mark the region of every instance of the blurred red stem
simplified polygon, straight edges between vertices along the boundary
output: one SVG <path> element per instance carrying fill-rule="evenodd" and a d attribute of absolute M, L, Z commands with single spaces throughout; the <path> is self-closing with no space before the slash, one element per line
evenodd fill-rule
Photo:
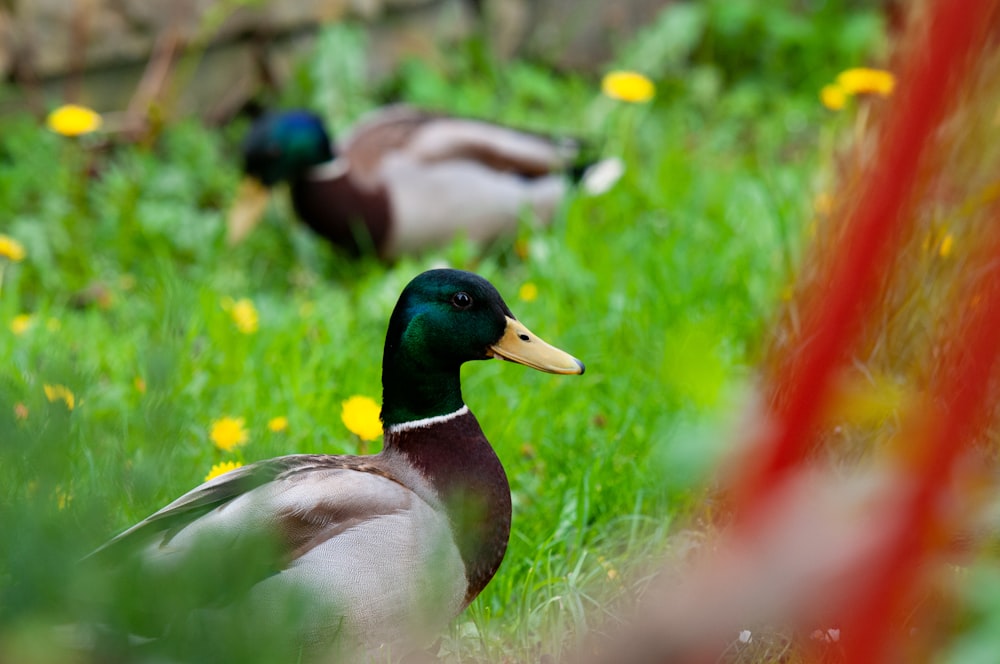
<path fill-rule="evenodd" d="M 847 661 L 860 663 L 884 661 L 893 622 L 899 618 L 927 554 L 943 545 L 940 519 L 942 496 L 956 488 L 952 486 L 953 471 L 960 457 L 988 424 L 991 411 L 990 380 L 997 367 L 1000 344 L 1000 286 L 993 269 L 969 298 L 969 317 L 948 334 L 963 341 L 951 345 L 951 352 L 940 360 L 946 369 L 931 391 L 929 405 L 910 432 L 914 449 L 921 453 L 911 471 L 914 487 L 906 511 L 900 515 L 903 535 L 883 560 L 875 561 L 881 568 L 878 585 L 868 590 L 869 600 L 857 607 L 846 632 Z M 995 229 L 991 238 L 993 256 L 1000 259 L 1000 237 Z M 1000 210 L 993 208 L 993 217 L 1000 218 Z"/>
<path fill-rule="evenodd" d="M 885 124 L 877 156 L 866 178 L 859 200 L 846 221 L 845 240 L 820 290 L 806 301 L 801 350 L 779 367 L 773 383 L 777 397 L 770 405 L 769 423 L 776 432 L 756 450 L 760 464 L 745 475 L 736 493 L 738 507 L 750 517 L 770 489 L 806 458 L 824 405 L 828 400 L 834 374 L 857 335 L 861 320 L 870 307 L 881 273 L 891 264 L 888 260 L 895 243 L 904 235 L 912 221 L 909 211 L 923 156 L 947 110 L 964 63 L 996 6 L 997 0 L 972 0 L 959 6 L 944 0 L 930 6 L 925 37 L 912 45 L 902 65 L 890 115 L 893 121 Z"/>

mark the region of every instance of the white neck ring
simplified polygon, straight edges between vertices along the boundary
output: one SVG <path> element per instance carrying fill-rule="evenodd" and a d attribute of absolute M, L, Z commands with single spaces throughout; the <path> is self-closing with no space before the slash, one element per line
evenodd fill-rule
<path fill-rule="evenodd" d="M 463 405 L 462 407 L 452 413 L 405 422 L 389 426 L 384 433 L 389 434 L 399 433 L 415 429 L 424 428 L 447 422 L 467 414 L 469 410 L 467 405 Z"/>

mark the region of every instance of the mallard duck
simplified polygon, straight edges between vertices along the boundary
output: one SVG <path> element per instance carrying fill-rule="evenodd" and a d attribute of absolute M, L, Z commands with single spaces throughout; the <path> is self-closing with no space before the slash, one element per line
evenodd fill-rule
<path fill-rule="evenodd" d="M 233 548 L 256 533 L 269 532 L 276 540 L 247 596 L 254 602 L 273 603 L 291 588 L 304 590 L 322 610 L 310 610 L 301 630 L 302 643 L 322 644 L 335 639 L 369 652 L 393 646 L 398 651 L 418 645 L 462 611 L 492 579 L 506 553 L 512 514 L 510 490 L 503 466 L 462 397 L 459 366 L 468 361 L 499 358 L 555 374 L 583 374 L 583 363 L 539 338 L 516 319 L 492 283 L 474 274 L 452 269 L 435 269 L 420 274 L 405 287 L 390 317 L 385 341 L 382 374 L 384 445 L 380 454 L 358 456 L 298 454 L 261 461 L 233 470 L 201 485 L 111 540 L 96 555 L 127 552 L 152 568 L 174 570 L 189 555 L 210 566 L 207 551 L 225 552 L 225 565 L 239 564 Z M 213 543 L 213 550 L 198 546 L 205 541 Z"/>
<path fill-rule="evenodd" d="M 376 110 L 334 145 L 319 116 L 304 110 L 267 114 L 255 121 L 243 145 L 245 179 L 228 218 L 228 239 L 232 245 L 243 239 L 262 217 L 271 187 L 283 181 L 290 182 L 292 203 L 299 218 L 317 234 L 353 253 L 370 251 L 385 259 L 439 245 L 462 233 L 475 242 L 485 242 L 516 229 L 519 215 L 527 207 L 541 220 L 549 220 L 567 191 L 571 172 L 581 177 L 597 172 L 616 180 L 617 160 L 605 160 L 595 172 L 580 158 L 580 146 L 570 139 L 556 139 L 483 121 L 431 113 L 399 105 Z"/>

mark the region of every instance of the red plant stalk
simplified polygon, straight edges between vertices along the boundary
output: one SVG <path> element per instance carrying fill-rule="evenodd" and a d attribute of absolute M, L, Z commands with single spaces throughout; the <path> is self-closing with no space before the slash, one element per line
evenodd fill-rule
<path fill-rule="evenodd" d="M 862 180 L 860 195 L 846 220 L 844 238 L 825 278 L 819 279 L 820 288 L 803 303 L 802 347 L 779 366 L 771 382 L 774 389 L 765 422 L 773 434 L 756 442 L 753 460 L 737 480 L 733 497 L 745 523 L 753 520 L 770 491 L 805 461 L 814 441 L 813 434 L 831 397 L 834 376 L 858 336 L 864 316 L 870 311 L 882 273 L 889 268 L 893 250 L 901 245 L 913 223 L 913 194 L 931 141 L 954 100 L 960 80 L 1000 4 L 997 0 L 968 0 L 962 3 L 940 0 L 929 6 L 924 36 L 913 41 L 900 63 L 899 82 L 870 172 Z"/>
<path fill-rule="evenodd" d="M 969 293 L 968 316 L 950 334 L 963 342 L 951 344 L 951 352 L 940 359 L 946 369 L 933 387 L 920 416 L 913 418 L 902 435 L 907 438 L 907 447 L 917 455 L 903 460 L 912 489 L 901 518 L 901 535 L 881 560 L 872 562 L 879 567 L 878 582 L 868 589 L 868 600 L 858 605 L 845 628 L 845 661 L 862 663 L 884 661 L 893 625 L 898 624 L 927 555 L 947 545 L 948 524 L 941 522 L 942 498 L 955 489 L 952 480 L 957 463 L 988 424 L 993 411 L 990 384 L 1000 362 L 1000 285 L 995 261 L 1000 260 L 1000 226 L 993 224 L 993 237 L 987 238 L 995 264 Z M 1000 222 L 1000 209 L 994 207 L 992 216 Z"/>
<path fill-rule="evenodd" d="M 1000 9 L 998 0 L 981 0 L 956 3 L 940 0 L 928 7 L 924 37 L 912 43 L 899 72 L 899 85 L 869 174 L 863 179 L 858 203 L 846 220 L 845 238 L 818 290 L 804 304 L 803 347 L 778 367 L 773 383 L 775 399 L 768 405 L 772 437 L 761 440 L 756 452 L 758 462 L 736 487 L 736 507 L 741 511 L 743 534 L 748 537 L 766 514 L 767 496 L 801 467 L 810 450 L 837 371 L 857 337 L 893 251 L 903 243 L 916 217 L 911 212 L 920 173 L 936 165 L 927 161 L 933 138 L 957 99 L 962 79 L 973 68 L 987 30 Z M 900 534 L 881 558 L 870 562 L 878 572 L 844 625 L 845 661 L 861 664 L 885 659 L 896 623 L 929 552 L 942 544 L 933 537 L 940 532 L 937 508 L 951 487 L 949 480 L 956 460 L 988 420 L 989 383 L 1000 347 L 1000 288 L 993 286 L 980 293 L 961 336 L 941 365 L 950 369 L 933 387 L 929 421 L 910 422 L 911 443 L 916 455 L 906 473 L 911 491 L 900 513 Z M 987 239 L 1000 250 L 1000 237 Z"/>

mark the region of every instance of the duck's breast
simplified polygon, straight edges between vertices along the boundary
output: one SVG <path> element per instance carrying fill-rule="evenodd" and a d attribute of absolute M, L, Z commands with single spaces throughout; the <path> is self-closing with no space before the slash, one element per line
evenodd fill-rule
<path fill-rule="evenodd" d="M 315 173 L 294 182 L 291 188 L 292 202 L 298 217 L 320 236 L 353 254 L 360 254 L 370 250 L 382 255 L 390 229 L 390 205 L 384 187 L 378 186 L 370 188 L 357 183 L 350 172 L 329 175 L 317 168 Z"/>

